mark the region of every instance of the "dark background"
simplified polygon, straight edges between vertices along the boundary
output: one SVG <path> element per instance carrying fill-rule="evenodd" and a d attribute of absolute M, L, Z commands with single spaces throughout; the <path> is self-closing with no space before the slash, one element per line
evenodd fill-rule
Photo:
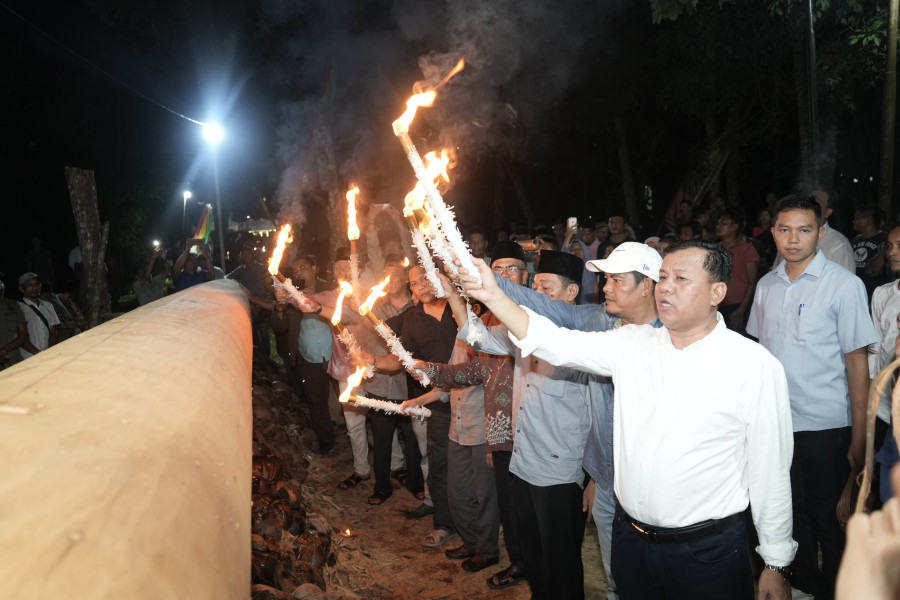
<path fill-rule="evenodd" d="M 303 203 L 303 190 L 316 185 L 312 131 L 320 118 L 332 137 L 339 179 L 360 184 L 365 202 L 400 204 L 415 180 L 390 129 L 414 84 L 466 55 L 467 69 L 442 91 L 436 107 L 422 110 L 412 133 L 424 150 L 448 145 L 457 150 L 453 190 L 446 195 L 463 224 L 480 224 L 493 232 L 527 220 L 520 198 L 527 197 L 533 226 L 571 217 L 601 219 L 624 199 L 612 116 L 623 117 L 637 196 L 651 189 L 653 202 L 631 221 L 646 224 L 650 236 L 683 179 L 708 157 L 711 122 L 726 130 L 729 116 L 740 111 L 741 160 L 730 196 L 752 216 L 767 193 L 786 194 L 799 180 L 798 110 L 791 54 L 803 30 L 796 17 L 778 16 L 760 2 L 701 2 L 697 11 L 654 23 L 654 8 L 672 3 L 641 1 L 506 2 L 381 0 L 353 2 L 246 0 L 168 2 L 111 0 L 29 1 L 1 0 L 0 21 L 3 132 L 0 141 L 3 189 L 0 268 L 13 288 L 32 235 L 40 236 L 61 269 L 77 240 L 63 170 L 66 165 L 95 171 L 101 219 L 111 221 L 109 253 L 128 269 L 144 260 L 154 238 L 173 245 L 188 232 L 181 229 L 184 188 L 195 194 L 186 206 L 186 231 L 195 225 L 202 202 L 214 202 L 212 155 L 196 122 L 219 121 L 227 132 L 218 154 L 223 213 L 235 220 L 262 217 L 261 197 L 279 220 L 302 220 L 311 208 Z M 881 90 L 877 75 L 852 84 L 852 98 L 834 99 L 840 113 L 834 186 L 842 190 L 838 224 L 849 223 L 853 204 L 875 201 Z M 823 65 L 823 106 L 837 88 Z M 832 35 L 824 15 L 821 33 L 823 49 Z M 824 56 L 837 64 L 859 58 Z M 874 52 L 875 72 L 884 59 Z"/>

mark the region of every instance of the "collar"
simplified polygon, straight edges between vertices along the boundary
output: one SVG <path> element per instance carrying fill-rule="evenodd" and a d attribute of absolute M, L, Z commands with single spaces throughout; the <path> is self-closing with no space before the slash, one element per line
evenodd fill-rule
<path fill-rule="evenodd" d="M 822 276 L 826 265 L 828 261 L 821 248 L 817 246 L 816 250 L 816 254 L 812 261 L 808 264 L 803 273 L 794 280 L 794 282 L 807 275 L 818 278 Z M 777 275 L 790 284 L 791 282 L 786 272 L 787 261 L 783 260 L 774 271 Z"/>
<path fill-rule="evenodd" d="M 32 305 L 36 307 L 40 307 L 40 303 L 41 301 L 39 297 L 36 302 L 28 298 L 23 298 L 22 302 L 27 305 Z"/>

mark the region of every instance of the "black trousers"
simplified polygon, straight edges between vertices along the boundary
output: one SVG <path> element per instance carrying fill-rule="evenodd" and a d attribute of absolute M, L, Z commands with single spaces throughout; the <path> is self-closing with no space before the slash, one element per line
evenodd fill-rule
<path fill-rule="evenodd" d="M 416 438 L 413 432 L 411 420 L 409 416 L 370 410 L 367 416 L 372 426 L 374 441 L 374 466 L 373 470 L 375 478 L 374 492 L 390 495 L 393 490 L 390 475 L 390 471 L 393 435 L 396 428 L 399 428 L 404 439 L 404 453 L 407 475 L 406 484 L 407 490 L 414 491 L 423 487 L 424 483 L 421 467 L 421 456 Z M 401 400 L 391 400 L 368 393 L 369 398 L 393 402 L 400 405 Z"/>
<path fill-rule="evenodd" d="M 499 517 L 503 528 L 504 542 L 511 565 L 519 569 L 525 569 L 524 559 L 522 553 L 515 510 L 513 478 L 509 471 L 509 466 L 512 453 L 508 451 L 494 451 L 492 455 L 493 459 L 493 470 L 497 492 Z"/>
<path fill-rule="evenodd" d="M 297 369 L 306 402 L 309 408 L 311 424 L 319 444 L 333 444 L 335 440 L 334 430 L 330 415 L 328 404 L 331 386 L 331 379 L 327 373 L 328 363 L 311 363 L 298 356 Z"/>
<path fill-rule="evenodd" d="M 434 529 L 444 529 L 451 532 L 455 532 L 449 505 L 448 488 L 448 464 L 447 460 L 448 450 L 450 419 L 450 405 L 436 402 L 428 406 L 432 413 L 427 423 L 428 457 L 428 476 L 427 480 L 429 491 L 434 508 L 433 519 Z"/>
<path fill-rule="evenodd" d="M 851 435 L 851 427 L 817 431 L 794 432 L 794 454 L 790 472 L 793 504 L 793 536 L 799 547 L 792 566 L 792 586 L 814 595 L 817 600 L 833 599 L 836 577 L 845 542 L 845 537 L 835 514 L 836 506 L 850 473 L 847 457 Z M 818 550 L 821 545 L 823 565 L 821 572 L 818 566 Z"/>
<path fill-rule="evenodd" d="M 532 591 L 532 600 L 584 600 L 584 578 L 581 551 L 587 514 L 582 511 L 583 489 L 576 483 L 547 486 L 535 486 L 514 475 L 513 480 L 517 526 L 529 584 Z"/>
<path fill-rule="evenodd" d="M 634 529 L 621 508 L 617 508 L 613 523 L 612 544 L 612 570 L 618 593 L 622 600 L 752 600 L 754 589 L 745 540 L 745 525 L 743 520 L 723 531 L 700 539 L 681 543 L 652 543 Z"/>

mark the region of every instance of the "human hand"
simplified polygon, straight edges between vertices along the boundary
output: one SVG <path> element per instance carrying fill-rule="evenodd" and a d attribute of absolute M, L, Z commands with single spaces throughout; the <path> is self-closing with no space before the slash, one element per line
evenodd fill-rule
<path fill-rule="evenodd" d="M 732 329 L 740 329 L 743 323 L 743 319 L 745 312 L 743 307 L 739 307 L 730 315 L 729 320 L 729 324 Z"/>
<path fill-rule="evenodd" d="M 582 511 L 587 513 L 587 522 L 592 522 L 593 520 L 592 509 L 594 502 L 596 491 L 595 481 L 592 478 L 585 487 L 583 492 L 582 507 Z"/>
<path fill-rule="evenodd" d="M 492 452 L 487 452 L 485 456 L 486 462 L 487 465 L 489 469 L 493 470 L 494 467 L 493 462 L 493 457 Z"/>
<path fill-rule="evenodd" d="M 900 499 L 894 497 L 886 503 L 881 511 L 875 511 L 870 515 L 859 513 L 852 515 L 846 528 L 846 543 L 837 578 L 835 599 L 846 600 L 854 598 L 865 598 L 869 600 L 885 600 L 898 597 L 900 593 L 900 505 Z"/>
<path fill-rule="evenodd" d="M 758 600 L 790 600 L 792 596 L 790 583 L 783 576 L 768 568 L 763 568 L 758 584 Z"/>
<path fill-rule="evenodd" d="M 469 297 L 480 301 L 490 306 L 491 301 L 503 294 L 496 282 L 494 274 L 483 260 L 478 258 L 472 257 L 473 262 L 478 271 L 481 281 L 479 282 L 475 275 L 470 273 L 465 267 L 459 267 L 459 281 L 462 285 L 465 292 Z"/>
<path fill-rule="evenodd" d="M 413 360 L 413 366 L 407 369 L 407 370 L 410 375 L 420 383 L 425 385 L 424 381 L 426 377 L 426 371 L 430 368 L 430 363 L 414 359 Z"/>

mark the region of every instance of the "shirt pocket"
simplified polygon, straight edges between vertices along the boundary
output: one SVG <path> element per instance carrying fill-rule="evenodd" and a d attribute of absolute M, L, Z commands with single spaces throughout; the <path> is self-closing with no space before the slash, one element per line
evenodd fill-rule
<path fill-rule="evenodd" d="M 813 304 L 805 303 L 798 306 L 798 314 L 796 320 L 796 325 L 795 338 L 801 342 L 809 342 L 817 339 L 829 320 L 828 311 L 819 309 Z"/>

